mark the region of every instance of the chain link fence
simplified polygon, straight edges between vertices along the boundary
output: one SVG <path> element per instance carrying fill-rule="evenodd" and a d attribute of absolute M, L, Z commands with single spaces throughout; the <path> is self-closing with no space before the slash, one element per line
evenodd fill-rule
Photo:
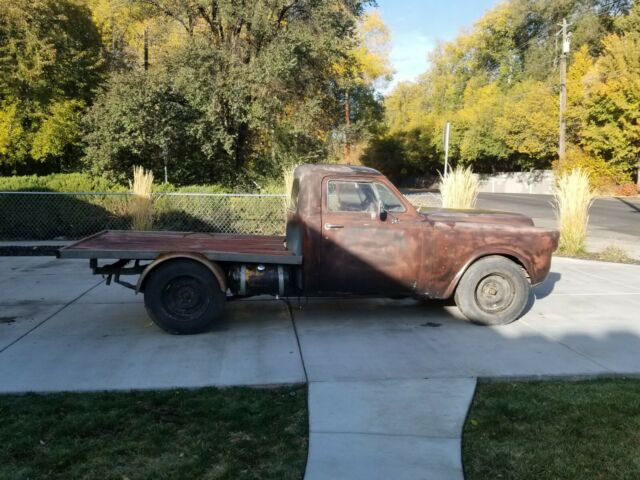
<path fill-rule="evenodd" d="M 128 193 L 69 193 L 47 192 L 0 192 L 0 241 L 32 240 L 75 240 L 108 229 L 131 229 L 130 203 L 134 197 Z M 284 235 L 286 212 L 286 197 L 281 195 L 163 193 L 153 195 L 153 229 L 158 230 L 277 235 Z"/>
<path fill-rule="evenodd" d="M 134 195 L 127 193 L 69 193 L 47 192 L 0 192 L 0 241 L 37 240 L 76 240 L 106 229 L 131 229 L 130 203 Z M 275 235 L 284 235 L 286 212 L 286 197 L 282 195 L 161 193 L 153 195 L 153 229 L 158 230 Z M 431 193 L 407 194 L 408 199 L 417 207 L 439 207 L 441 203 L 439 195 Z"/>
<path fill-rule="evenodd" d="M 442 200 L 439 193 L 424 192 L 426 193 L 413 193 L 405 194 L 405 197 L 419 210 L 422 208 L 440 208 L 442 205 Z"/>

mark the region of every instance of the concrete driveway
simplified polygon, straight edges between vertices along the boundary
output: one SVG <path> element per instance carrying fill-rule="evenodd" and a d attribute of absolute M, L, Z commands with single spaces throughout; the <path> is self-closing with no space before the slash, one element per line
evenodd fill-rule
<path fill-rule="evenodd" d="M 556 258 L 549 279 L 535 290 L 536 298 L 524 318 L 508 326 L 488 328 L 471 325 L 461 318 L 455 306 L 449 303 L 360 299 L 303 301 L 301 310 L 292 299 L 293 319 L 283 301 L 258 300 L 229 303 L 225 320 L 210 333 L 188 337 L 170 336 L 150 323 L 140 297 L 119 286 L 106 287 L 101 279 L 90 275 L 86 261 L 62 261 L 44 257 L 1 257 L 0 262 L 0 392 L 123 389 L 310 383 L 310 444 L 307 478 L 462 478 L 460 435 L 477 377 L 512 378 L 572 377 L 617 374 L 640 375 L 640 267 Z"/>

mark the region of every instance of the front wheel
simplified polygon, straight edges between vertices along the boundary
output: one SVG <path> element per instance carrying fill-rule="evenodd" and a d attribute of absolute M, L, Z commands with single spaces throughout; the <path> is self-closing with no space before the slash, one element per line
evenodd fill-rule
<path fill-rule="evenodd" d="M 144 285 L 144 300 L 147 311 L 152 320 L 162 329 L 173 334 L 194 334 L 203 332 L 209 329 L 222 314 L 226 298 L 213 274 L 207 267 L 196 261 L 185 259 L 177 259 L 161 264 L 150 272 L 149 276 Z"/>
<path fill-rule="evenodd" d="M 524 269 L 513 261 L 501 256 L 491 256 L 483 258 L 472 264 L 462 277 L 455 293 L 455 301 L 462 313 L 472 322 L 483 325 L 504 325 L 512 322 L 522 315 L 528 302 L 531 286 Z"/>

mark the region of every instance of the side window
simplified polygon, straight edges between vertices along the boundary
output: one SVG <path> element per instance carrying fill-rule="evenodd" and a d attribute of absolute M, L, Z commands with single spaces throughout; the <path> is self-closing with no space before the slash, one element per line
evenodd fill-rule
<path fill-rule="evenodd" d="M 296 212 L 298 208 L 299 183 L 299 179 L 295 178 L 293 182 L 290 196 L 288 206 L 289 210 Z"/>
<path fill-rule="evenodd" d="M 381 183 L 376 182 L 374 185 L 378 196 L 385 210 L 389 212 L 405 212 L 406 210 L 402 203 L 392 191 L 385 185 Z"/>
<path fill-rule="evenodd" d="M 328 181 L 328 191 L 327 202 L 329 211 L 334 212 L 375 212 L 377 203 L 376 196 L 371 183 L 363 182 L 339 181 Z"/>

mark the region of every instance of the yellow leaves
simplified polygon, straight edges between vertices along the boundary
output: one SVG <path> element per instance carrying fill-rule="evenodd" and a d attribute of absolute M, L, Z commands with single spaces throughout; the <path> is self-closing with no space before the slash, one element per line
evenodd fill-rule
<path fill-rule="evenodd" d="M 606 161 L 600 157 L 588 153 L 577 147 L 572 147 L 567 150 L 565 157 L 560 161 L 555 162 L 554 167 L 557 176 L 568 173 L 576 169 L 580 169 L 586 173 L 589 179 L 590 185 L 597 191 L 605 191 L 610 185 L 621 184 L 628 180 L 628 176 L 620 166 Z"/>
<path fill-rule="evenodd" d="M 52 103 L 50 107 L 48 114 L 42 122 L 39 128 L 33 136 L 30 153 L 32 157 L 37 160 L 44 160 L 50 156 L 62 156 L 67 148 L 78 143 L 80 132 L 80 121 L 84 103 L 79 100 L 65 100 Z"/>
<path fill-rule="evenodd" d="M 594 64 L 593 59 L 589 53 L 587 45 L 583 45 L 575 54 L 573 60 L 568 69 L 567 76 L 567 94 L 569 109 L 573 105 L 579 105 L 584 99 L 586 95 L 586 91 L 590 78 L 589 74 L 593 72 Z"/>
<path fill-rule="evenodd" d="M 587 105 L 589 115 L 584 127 L 582 144 L 585 150 L 598 157 L 602 157 L 628 171 L 635 167 L 637 160 L 640 156 L 640 32 L 629 32 L 622 36 L 613 34 L 603 40 L 604 51 L 592 71 L 596 73 L 588 94 Z"/>
<path fill-rule="evenodd" d="M 20 140 L 24 133 L 18 111 L 18 102 L 8 103 L 0 108 L 0 156 L 6 156 L 10 154 L 14 151 L 16 145 Z"/>
<path fill-rule="evenodd" d="M 422 103 L 424 93 L 419 84 L 404 82 L 399 84 L 389 96 L 385 100 L 385 106 L 387 122 L 388 127 L 391 134 L 416 128 L 422 126 L 430 121 L 430 114 Z"/>
<path fill-rule="evenodd" d="M 503 115 L 496 120 L 498 136 L 502 137 L 509 148 L 516 152 L 536 158 L 547 158 L 555 154 L 557 137 L 558 113 L 559 108 L 557 95 L 544 83 L 533 81 L 524 81 L 511 91 L 506 99 Z"/>
<path fill-rule="evenodd" d="M 87 0 L 95 24 L 100 32 L 103 43 L 115 56 L 120 57 L 124 54 L 136 60 L 139 65 L 143 63 L 145 31 L 146 30 L 150 64 L 155 65 L 162 63 L 162 57 L 167 53 L 185 44 L 186 38 L 184 30 L 179 23 L 148 9 L 143 3 L 126 0 Z"/>
<path fill-rule="evenodd" d="M 352 49 L 350 57 L 347 61 L 350 65 L 335 65 L 334 72 L 344 75 L 352 73 L 356 83 L 363 85 L 373 85 L 378 82 L 391 80 L 393 73 L 389 58 L 390 46 L 390 32 L 377 10 L 371 10 L 364 15 L 358 26 L 356 38 L 356 46 Z"/>

